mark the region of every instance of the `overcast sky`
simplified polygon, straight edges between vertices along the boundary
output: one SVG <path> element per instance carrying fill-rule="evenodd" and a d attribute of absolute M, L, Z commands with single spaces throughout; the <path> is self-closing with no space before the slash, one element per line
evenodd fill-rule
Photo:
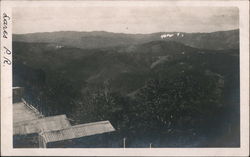
<path fill-rule="evenodd" d="M 112 7 L 108 7 L 68 8 L 37 8 L 31 7 L 29 8 L 15 8 L 13 11 L 13 33 L 19 34 L 39 32 L 66 31 L 106 31 L 111 32 L 134 33 L 144 33 L 142 34 L 157 32 L 170 32 L 174 31 L 181 32 L 210 32 L 224 30 L 238 29 L 239 25 L 238 8 L 214 7 L 124 7 L 118 8 Z"/>

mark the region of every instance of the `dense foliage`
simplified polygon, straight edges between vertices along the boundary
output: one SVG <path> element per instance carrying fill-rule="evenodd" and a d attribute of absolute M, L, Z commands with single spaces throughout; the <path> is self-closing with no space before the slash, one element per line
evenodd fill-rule
<path fill-rule="evenodd" d="M 72 123 L 77 124 L 105 120 L 109 120 L 116 129 L 111 138 L 105 139 L 115 147 L 120 147 L 119 141 L 126 137 L 128 147 L 148 147 L 151 142 L 155 147 L 194 146 L 239 146 L 239 65 L 238 50 L 230 50 L 218 51 L 197 49 L 173 42 L 153 41 L 136 47 L 133 51 L 128 53 L 126 47 L 106 49 L 83 50 L 67 47 L 60 50 L 53 49 L 53 45 L 41 44 L 14 43 L 14 85 L 24 86 L 26 91 L 25 98 L 39 109 L 45 115 L 67 114 Z"/>

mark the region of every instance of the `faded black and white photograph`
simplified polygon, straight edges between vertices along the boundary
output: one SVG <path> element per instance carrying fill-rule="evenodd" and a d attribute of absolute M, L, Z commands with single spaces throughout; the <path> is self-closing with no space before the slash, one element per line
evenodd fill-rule
<path fill-rule="evenodd" d="M 157 148 L 240 148 L 240 43 L 239 8 L 232 6 L 219 7 L 207 6 L 101 6 L 93 6 L 87 7 L 78 6 L 74 7 L 61 6 L 41 7 L 16 7 L 12 11 L 13 93 L 13 148 Z"/>

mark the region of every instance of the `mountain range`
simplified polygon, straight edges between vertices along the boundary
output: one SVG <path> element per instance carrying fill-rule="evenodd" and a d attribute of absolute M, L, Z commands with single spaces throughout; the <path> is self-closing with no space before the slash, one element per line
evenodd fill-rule
<path fill-rule="evenodd" d="M 114 33 L 102 31 L 86 32 L 63 31 L 57 32 L 34 33 L 32 34 L 13 34 L 13 41 L 26 42 L 51 43 L 58 44 L 58 46 L 66 46 L 79 48 L 86 49 L 99 48 L 103 48 L 121 46 L 135 45 L 144 43 L 158 40 L 165 41 L 174 41 L 182 43 L 188 46 L 204 49 L 222 50 L 223 49 L 239 49 L 239 30 L 231 30 L 229 31 L 221 31 L 209 33 L 194 33 L 172 32 L 161 32 L 149 34 L 132 34 Z"/>

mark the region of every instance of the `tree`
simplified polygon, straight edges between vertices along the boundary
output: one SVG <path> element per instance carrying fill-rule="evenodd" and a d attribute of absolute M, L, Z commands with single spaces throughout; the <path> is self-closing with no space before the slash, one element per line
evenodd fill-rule
<path fill-rule="evenodd" d="M 223 78 L 216 74 L 209 71 L 191 70 L 187 70 L 176 75 L 166 77 L 161 79 L 157 78 L 152 79 L 147 82 L 145 87 L 143 88 L 137 93 L 136 98 L 137 103 L 133 107 L 133 117 L 136 122 L 134 125 L 136 130 L 146 133 L 150 130 L 156 133 L 171 134 L 175 132 L 193 130 L 192 133 L 201 132 L 211 127 L 211 123 L 216 123 L 216 118 L 218 118 L 222 107 L 222 100 Z"/>

